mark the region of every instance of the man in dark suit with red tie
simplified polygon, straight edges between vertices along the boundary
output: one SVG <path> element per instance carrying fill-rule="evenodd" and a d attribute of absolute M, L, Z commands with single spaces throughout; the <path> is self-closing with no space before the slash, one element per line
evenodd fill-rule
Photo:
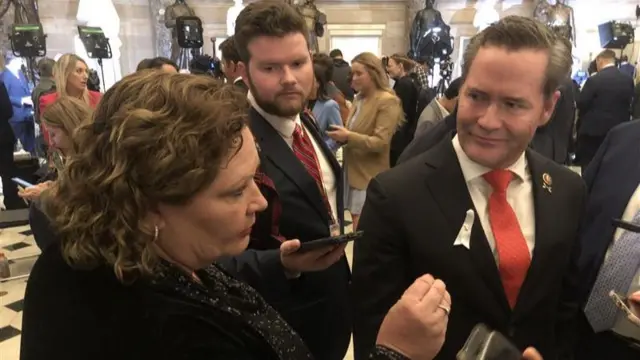
<path fill-rule="evenodd" d="M 241 60 L 237 66 L 244 82 L 249 88 L 248 98 L 251 105 L 248 122 L 260 151 L 261 164 L 256 178 L 269 204 L 266 211 L 257 215 L 249 247 L 256 249 L 277 249 L 282 239 L 299 239 L 302 243 L 342 232 L 344 216 L 342 179 L 340 166 L 318 132 L 313 120 L 303 109 L 314 82 L 313 65 L 308 46 L 308 34 L 304 18 L 289 4 L 273 2 L 255 2 L 245 7 L 236 20 L 234 39 Z M 317 360 L 343 360 L 348 347 L 351 333 L 351 327 L 348 291 L 350 272 L 345 256 L 325 270 L 303 274 L 297 279 L 292 279 L 290 300 L 271 304 L 301 336 Z M 322 250 L 317 256 L 332 256 L 337 252 L 344 253 L 344 246 Z"/>
<path fill-rule="evenodd" d="M 371 181 L 359 227 L 365 237 L 355 242 L 353 273 L 354 321 L 354 342 L 357 360 L 365 359 L 367 350 L 373 346 L 383 316 L 413 280 L 422 274 L 429 273 L 443 279 L 453 297 L 445 343 L 436 360 L 453 360 L 476 324 L 483 323 L 505 335 L 519 348 L 536 347 L 545 359 L 570 358 L 572 349 L 571 341 L 578 311 L 576 284 L 577 233 L 585 199 L 584 184 L 578 175 L 527 148 L 537 128 L 548 122 L 559 95 L 557 88 L 567 72 L 567 63 L 553 57 L 554 35 L 544 26 L 529 18 L 509 16 L 488 27 L 472 39 L 465 53 L 463 79 L 456 116 L 456 135 L 451 134 L 434 147 Z"/>

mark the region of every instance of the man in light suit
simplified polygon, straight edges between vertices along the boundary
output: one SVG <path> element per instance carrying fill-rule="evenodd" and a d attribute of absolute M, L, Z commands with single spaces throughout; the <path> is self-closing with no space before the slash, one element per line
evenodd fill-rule
<path fill-rule="evenodd" d="M 415 133 L 416 137 L 424 132 L 428 131 L 441 121 L 452 112 L 457 102 L 460 86 L 462 82 L 462 78 L 457 78 L 451 82 L 449 86 L 441 97 L 435 98 L 428 104 L 419 116 L 417 127 Z"/>
<path fill-rule="evenodd" d="M 617 311 L 608 294 L 610 290 L 614 290 L 624 296 L 629 296 L 640 291 L 640 235 L 616 227 L 611 220 L 618 219 L 638 225 L 640 221 L 638 215 L 640 211 L 640 167 L 637 160 L 640 155 L 640 149 L 637 145 L 640 140 L 640 120 L 618 125 L 610 131 L 590 164 L 584 172 L 584 177 L 589 193 L 589 199 L 580 237 L 583 250 L 580 263 L 582 272 L 581 291 L 585 295 L 584 311 L 581 316 L 580 337 L 576 351 L 577 359 L 584 360 L 609 359 L 624 360 L 640 359 L 640 327 L 629 321 L 621 311 Z"/>
<path fill-rule="evenodd" d="M 373 346 L 382 317 L 414 279 L 424 273 L 437 274 L 447 285 L 452 297 L 452 305 L 444 347 L 435 360 L 454 359 L 476 324 L 483 323 L 505 335 L 520 349 L 534 345 L 546 360 L 570 358 L 578 306 L 576 286 L 578 245 L 577 234 L 585 198 L 584 184 L 578 175 L 529 149 L 528 145 L 538 128 L 549 120 L 559 95 L 556 90 L 565 73 L 566 63 L 551 56 L 555 38 L 548 28 L 529 18 L 509 16 L 488 27 L 472 39 L 465 54 L 462 86 L 458 103 L 455 136 L 445 138 L 433 148 L 385 173 L 371 181 L 359 227 L 365 236 L 354 244 L 353 284 L 354 312 L 354 342 L 357 360 L 365 359 L 367 350 Z"/>

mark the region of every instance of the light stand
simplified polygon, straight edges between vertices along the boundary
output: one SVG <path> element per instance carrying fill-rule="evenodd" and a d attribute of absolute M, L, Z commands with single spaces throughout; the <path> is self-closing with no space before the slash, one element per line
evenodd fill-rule
<path fill-rule="evenodd" d="M 103 59 L 112 59 L 112 52 L 109 40 L 105 35 L 103 31 L 100 27 L 93 27 L 78 25 L 78 29 L 79 37 L 83 44 L 89 58 L 96 59 L 101 71 L 102 79 L 102 85 L 105 86 L 105 77 L 104 72 Z"/>
<path fill-rule="evenodd" d="M 18 57 L 26 58 L 27 71 L 26 72 L 35 88 L 36 85 L 36 77 L 34 68 L 35 58 L 38 57 L 44 57 L 46 54 L 46 35 L 43 30 L 42 24 L 23 24 L 19 25 L 13 24 L 11 30 L 11 34 L 9 37 L 13 54 Z"/>

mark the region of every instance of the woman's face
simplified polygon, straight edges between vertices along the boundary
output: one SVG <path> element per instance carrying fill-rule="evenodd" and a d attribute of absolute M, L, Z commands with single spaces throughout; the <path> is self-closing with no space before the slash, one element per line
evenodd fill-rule
<path fill-rule="evenodd" d="M 213 183 L 196 195 L 187 204 L 178 206 L 162 205 L 158 206 L 159 222 L 159 237 L 156 243 L 168 256 L 179 263 L 194 269 L 206 266 L 222 256 L 232 256 L 242 253 L 248 245 L 251 229 L 255 221 L 256 214 L 266 208 L 267 203 L 254 181 L 254 175 L 260 163 L 254 139 L 249 129 L 245 127 L 242 133 L 243 143 L 241 148 L 236 152 L 232 149 L 230 161 L 225 162 Z"/>
<path fill-rule="evenodd" d="M 401 76 L 403 71 L 403 70 L 400 64 L 396 62 L 393 58 L 389 58 L 387 66 L 387 70 L 389 74 L 392 78 L 397 78 Z"/>
<path fill-rule="evenodd" d="M 65 155 L 71 147 L 71 141 L 69 137 L 65 131 L 62 128 L 50 126 L 47 129 L 49 133 L 50 137 L 50 142 L 53 147 L 59 150 Z"/>
<path fill-rule="evenodd" d="M 373 83 L 371 78 L 365 66 L 358 62 L 352 62 L 352 85 L 353 89 L 357 92 L 366 92 L 373 87 Z"/>
<path fill-rule="evenodd" d="M 67 79 L 67 90 L 71 90 L 73 92 L 80 92 L 85 90 L 87 85 L 88 77 L 88 69 L 85 63 L 81 61 L 77 61 L 75 67 L 74 71 L 70 73 Z"/>

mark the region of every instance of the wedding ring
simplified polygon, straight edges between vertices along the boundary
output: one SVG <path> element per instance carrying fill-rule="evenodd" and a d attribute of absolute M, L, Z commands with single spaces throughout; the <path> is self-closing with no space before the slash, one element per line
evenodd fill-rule
<path fill-rule="evenodd" d="M 438 308 L 442 309 L 442 310 L 446 313 L 444 314 L 448 316 L 450 312 L 450 308 L 447 307 L 443 305 L 438 305 Z"/>

